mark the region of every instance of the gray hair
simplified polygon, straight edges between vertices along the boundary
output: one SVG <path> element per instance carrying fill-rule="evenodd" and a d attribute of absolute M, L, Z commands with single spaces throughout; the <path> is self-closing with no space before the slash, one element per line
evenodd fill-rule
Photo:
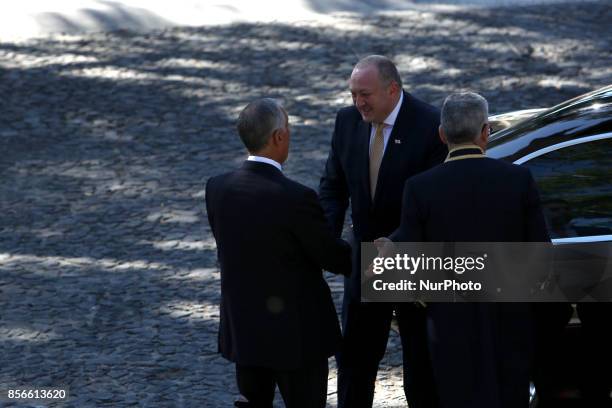
<path fill-rule="evenodd" d="M 363 68 L 370 66 L 376 67 L 378 72 L 380 81 L 387 87 L 393 81 L 397 83 L 401 89 L 402 85 L 402 81 L 398 71 L 395 65 L 391 60 L 384 56 L 378 55 L 371 55 L 361 59 L 355 66 L 354 69 Z"/>
<path fill-rule="evenodd" d="M 267 143 L 273 132 L 278 129 L 284 128 L 286 119 L 285 112 L 279 103 L 272 99 L 268 98 L 262 98 L 254 101 L 250 103 L 243 109 L 239 115 L 237 123 L 237 129 L 241 139 L 248 151 L 252 153 L 260 151 Z"/>
<path fill-rule="evenodd" d="M 441 125 L 449 143 L 456 144 L 472 142 L 478 137 L 482 130 L 483 125 L 487 123 L 488 119 L 488 104 L 485 98 L 476 93 L 470 92 L 450 94 L 445 100 L 441 112 Z"/>

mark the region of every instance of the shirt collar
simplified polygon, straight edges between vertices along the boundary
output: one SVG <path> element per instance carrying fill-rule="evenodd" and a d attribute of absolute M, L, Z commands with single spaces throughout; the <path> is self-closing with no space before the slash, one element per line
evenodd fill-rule
<path fill-rule="evenodd" d="M 400 97 L 396 105 L 393 110 L 384 121 L 383 123 L 387 126 L 393 127 L 397 118 L 400 109 L 403 101 L 403 91 L 400 92 Z"/>
<path fill-rule="evenodd" d="M 249 155 L 247 159 L 247 161 L 251 161 L 270 164 L 271 165 L 275 167 L 280 171 L 282 172 L 282 168 L 281 164 L 273 160 L 266 157 L 259 156 L 253 155 Z"/>

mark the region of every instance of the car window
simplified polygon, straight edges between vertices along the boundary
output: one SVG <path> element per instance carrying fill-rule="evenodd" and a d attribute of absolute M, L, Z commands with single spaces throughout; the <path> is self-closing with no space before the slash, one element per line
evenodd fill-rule
<path fill-rule="evenodd" d="M 612 139 L 609 138 L 571 146 L 553 151 L 522 164 L 530 169 L 539 188 L 547 224 L 551 238 L 560 238 L 579 237 L 612 234 Z"/>

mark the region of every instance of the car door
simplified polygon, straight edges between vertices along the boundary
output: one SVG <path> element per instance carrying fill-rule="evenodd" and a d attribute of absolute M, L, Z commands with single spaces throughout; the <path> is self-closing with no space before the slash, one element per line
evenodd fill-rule
<path fill-rule="evenodd" d="M 555 244 L 564 244 L 612 241 L 612 133 L 606 133 L 576 139 L 537 150 L 515 161 L 515 163 L 529 168 L 540 190 L 540 196 L 550 236 Z"/>
<path fill-rule="evenodd" d="M 555 245 L 582 246 L 612 241 L 612 133 L 604 133 L 580 138 L 549 146 L 532 152 L 513 162 L 529 168 L 538 186 L 549 235 Z M 575 395 L 575 390 L 585 378 L 578 378 L 577 374 L 595 370 L 599 358 L 584 358 L 585 353 L 580 350 L 580 320 L 588 317 L 588 322 L 596 328 L 588 331 L 592 336 L 601 337 L 599 332 L 608 326 L 604 321 L 609 318 L 610 303 L 599 303 L 594 307 L 589 304 L 578 305 L 580 319 L 575 313 L 562 338 L 558 338 L 546 346 L 544 351 L 540 350 L 538 372 L 542 372 L 560 390 L 564 390 L 565 395 Z M 601 356 L 601 347 L 584 335 L 593 355 Z M 537 407 L 538 401 L 535 388 L 532 383 L 530 407 Z M 583 271 L 574 271 L 575 275 L 569 279 L 584 280 Z M 593 378 L 586 378 L 588 384 L 593 382 Z M 559 308 L 559 314 L 564 314 L 563 309 Z M 594 278 L 600 280 L 601 276 Z"/>
<path fill-rule="evenodd" d="M 557 283 L 567 297 L 573 301 L 610 301 L 610 288 L 612 279 L 609 275 L 610 246 L 605 244 L 612 242 L 612 132 L 575 139 L 537 150 L 515 161 L 515 163 L 529 168 L 537 184 L 548 230 L 552 241 L 556 246 L 564 245 L 556 263 Z"/>

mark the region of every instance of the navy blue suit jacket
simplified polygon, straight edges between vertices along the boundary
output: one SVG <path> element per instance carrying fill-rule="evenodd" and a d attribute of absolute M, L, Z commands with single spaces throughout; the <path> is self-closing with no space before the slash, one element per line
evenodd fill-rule
<path fill-rule="evenodd" d="M 369 145 L 371 125 L 363 121 L 359 112 L 354 106 L 343 108 L 337 114 L 330 152 L 319 187 L 320 201 L 327 217 L 331 223 L 337 236 L 341 236 L 346 210 L 350 201 L 354 243 L 353 271 L 349 285 L 345 287 L 345 294 L 349 293 L 355 300 L 359 300 L 360 258 L 359 243 L 371 241 L 382 236 L 387 236 L 397 228 L 400 220 L 402 190 L 407 179 L 442 162 L 447 154 L 447 149 L 438 136 L 440 113 L 438 109 L 404 92 L 404 99 L 385 150 L 379 172 L 377 189 L 373 201 L 369 183 Z"/>
<path fill-rule="evenodd" d="M 208 217 L 217 245 L 221 274 L 221 293 L 219 349 L 225 358 L 242 365 L 286 370 L 299 368 L 305 363 L 332 355 L 338 348 L 341 340 L 338 319 L 328 286 L 323 276 L 322 269 L 345 274 L 350 274 L 350 245 L 334 236 L 325 218 L 316 194 L 313 190 L 287 178 L 277 169 L 269 164 L 247 161 L 241 168 L 233 172 L 211 178 L 206 185 L 206 204 Z"/>

